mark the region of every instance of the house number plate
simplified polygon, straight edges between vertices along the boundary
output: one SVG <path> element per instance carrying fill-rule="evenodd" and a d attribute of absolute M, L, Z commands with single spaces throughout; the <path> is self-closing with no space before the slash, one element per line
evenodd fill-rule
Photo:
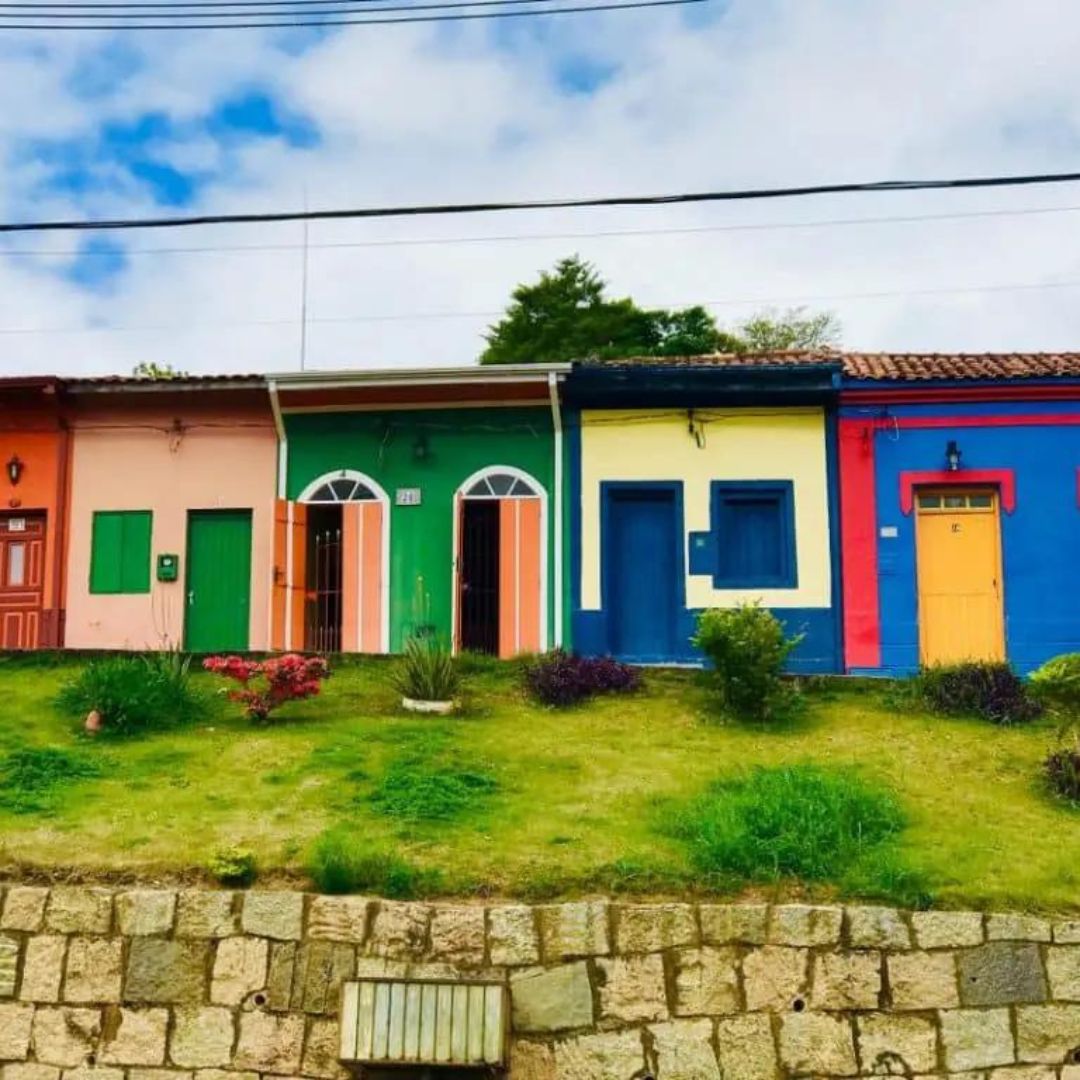
<path fill-rule="evenodd" d="M 26 522 L 25 518 L 10 518 L 7 523 L 9 532 L 13 533 L 26 531 Z"/>
<path fill-rule="evenodd" d="M 395 503 L 399 506 L 417 506 L 421 504 L 421 488 L 398 488 L 395 494 Z"/>

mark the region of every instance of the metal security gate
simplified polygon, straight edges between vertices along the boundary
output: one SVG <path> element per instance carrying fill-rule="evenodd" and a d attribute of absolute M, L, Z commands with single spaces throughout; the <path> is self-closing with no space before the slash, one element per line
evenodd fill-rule
<path fill-rule="evenodd" d="M 460 642 L 463 649 L 499 655 L 500 518 L 498 501 L 490 500 L 465 500 L 462 512 L 461 571 L 461 627 Z"/>
<path fill-rule="evenodd" d="M 305 649 L 316 652 L 339 652 L 341 648 L 343 591 L 342 582 L 342 535 L 341 512 L 339 507 L 311 507 L 309 514 L 309 560 L 305 628 Z"/>

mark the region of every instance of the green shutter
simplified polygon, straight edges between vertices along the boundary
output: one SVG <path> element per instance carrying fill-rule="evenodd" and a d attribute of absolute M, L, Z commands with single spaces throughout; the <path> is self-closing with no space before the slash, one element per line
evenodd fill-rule
<path fill-rule="evenodd" d="M 150 591 L 150 567 L 152 515 L 150 511 L 100 511 L 93 514 L 90 579 L 90 592 L 96 594 L 145 593 Z"/>

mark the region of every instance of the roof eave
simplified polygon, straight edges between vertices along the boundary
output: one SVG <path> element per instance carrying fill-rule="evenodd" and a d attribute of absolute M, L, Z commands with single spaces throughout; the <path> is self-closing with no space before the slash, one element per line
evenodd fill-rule
<path fill-rule="evenodd" d="M 467 385 L 479 383 L 548 383 L 552 374 L 560 382 L 572 371 L 570 363 L 538 364 L 491 365 L 450 368 L 410 368 L 376 369 L 364 371 L 323 371 L 297 372 L 269 375 L 267 380 L 279 389 L 338 389 L 395 386 Z"/>

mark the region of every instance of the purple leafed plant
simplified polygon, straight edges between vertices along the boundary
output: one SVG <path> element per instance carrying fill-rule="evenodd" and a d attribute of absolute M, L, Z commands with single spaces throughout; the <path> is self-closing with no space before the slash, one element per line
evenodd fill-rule
<path fill-rule="evenodd" d="M 576 656 L 561 649 L 556 649 L 539 657 L 526 668 L 525 681 L 530 694 L 544 704 L 559 707 L 571 706 L 598 694 L 632 692 L 640 688 L 642 682 L 640 670 L 607 657 L 589 658 Z"/>

